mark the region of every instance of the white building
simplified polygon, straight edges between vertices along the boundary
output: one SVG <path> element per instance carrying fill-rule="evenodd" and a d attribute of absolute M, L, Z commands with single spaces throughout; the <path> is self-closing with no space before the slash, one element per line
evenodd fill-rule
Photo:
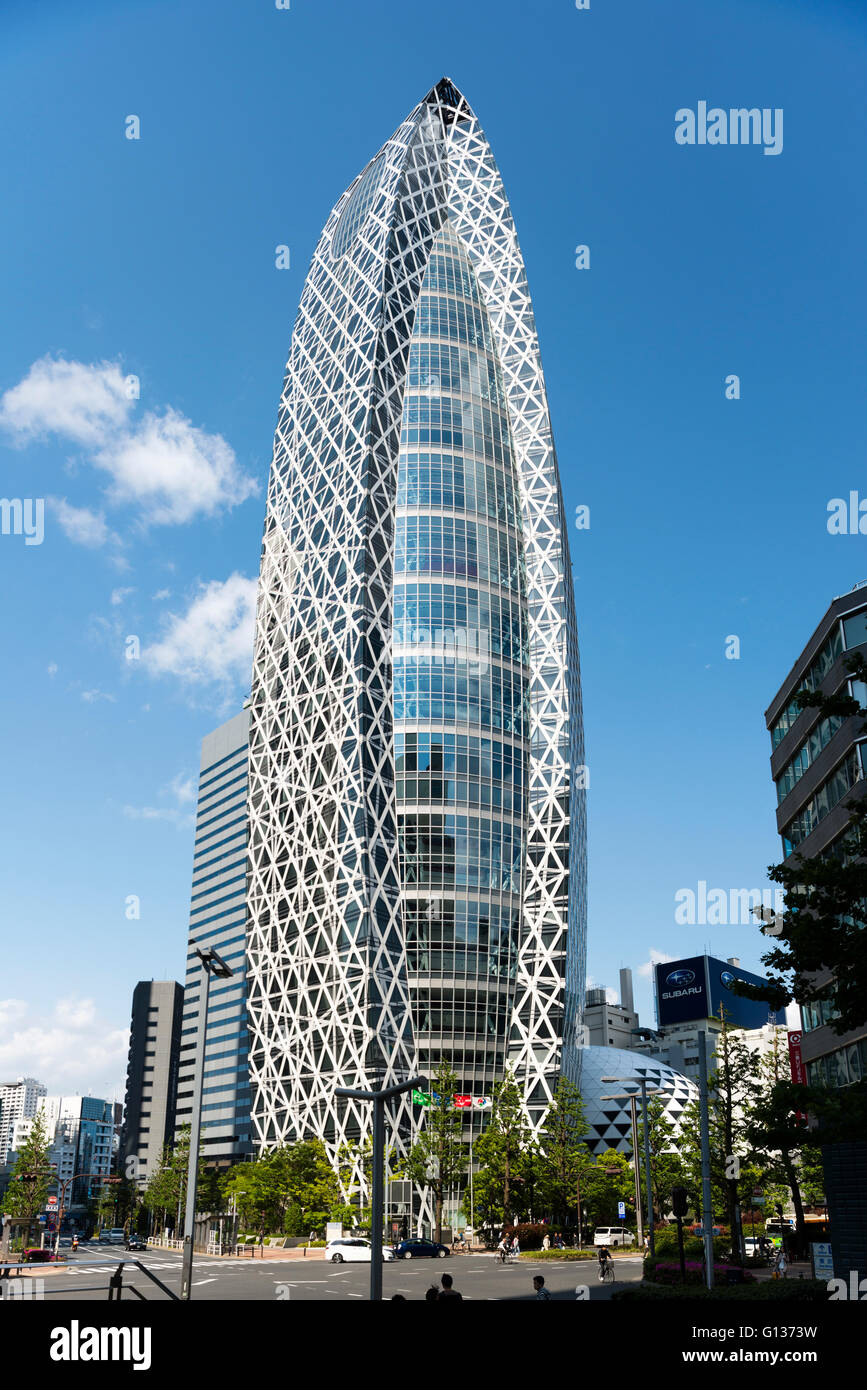
<path fill-rule="evenodd" d="M 33 1077 L 20 1077 L 15 1081 L 0 1085 L 0 1168 L 4 1165 L 13 1146 L 13 1136 L 16 1123 L 35 1114 L 40 1102 L 47 1094 L 47 1088 Z"/>

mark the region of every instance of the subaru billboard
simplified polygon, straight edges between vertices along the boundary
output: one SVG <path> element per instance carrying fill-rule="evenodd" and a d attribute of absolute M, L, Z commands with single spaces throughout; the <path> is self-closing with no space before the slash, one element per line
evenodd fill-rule
<path fill-rule="evenodd" d="M 733 985 L 738 979 L 757 986 L 765 983 L 762 977 L 713 957 L 700 956 L 656 965 L 656 987 L 659 1026 L 664 1026 L 719 1017 L 722 1009 L 727 1023 L 734 1027 L 752 1030 L 760 1028 L 769 1022 L 785 1023 L 785 1011 L 772 1012 L 767 1003 L 743 998 L 733 992 Z"/>

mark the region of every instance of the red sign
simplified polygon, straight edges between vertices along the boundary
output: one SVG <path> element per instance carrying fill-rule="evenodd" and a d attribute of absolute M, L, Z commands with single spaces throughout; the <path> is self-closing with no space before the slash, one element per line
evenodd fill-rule
<path fill-rule="evenodd" d="M 791 1080 L 798 1085 L 807 1085 L 807 1079 L 805 1066 L 802 1059 L 801 1046 L 802 1035 L 800 1031 L 788 1031 L 788 1040 Z M 797 1111 L 797 1119 L 806 1122 L 808 1117 L 804 1112 Z"/>
<path fill-rule="evenodd" d="M 57 1207 L 58 1203 L 58 1197 L 55 1195 L 49 1195 L 46 1199 L 46 1208 L 52 1208 Z"/>
<path fill-rule="evenodd" d="M 472 1097 L 468 1095 L 454 1095 L 454 1102 L 455 1108 L 472 1108 Z"/>
<path fill-rule="evenodd" d="M 794 1083 L 802 1085 L 806 1084 L 806 1073 L 801 1054 L 801 1042 L 802 1036 L 801 1032 L 788 1031 L 788 1041 L 790 1061 L 791 1078 Z"/>

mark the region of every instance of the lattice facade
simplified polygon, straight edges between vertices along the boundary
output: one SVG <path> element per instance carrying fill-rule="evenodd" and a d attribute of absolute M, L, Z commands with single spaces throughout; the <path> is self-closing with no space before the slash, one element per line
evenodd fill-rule
<path fill-rule="evenodd" d="M 276 430 L 260 575 L 250 734 L 249 1015 L 255 1127 L 263 1147 L 296 1137 L 321 1136 L 331 1152 L 369 1129 L 364 1106 L 333 1103 L 335 1085 L 362 1086 L 376 1070 L 390 1082 L 451 1048 L 465 1086 L 487 1086 L 507 1061 L 522 1084 L 531 1118 L 541 1115 L 562 1070 L 574 1076 L 585 959 L 586 891 L 582 721 L 576 626 L 566 526 L 530 296 L 509 207 L 486 137 L 461 94 L 444 79 L 412 113 L 337 203 L 316 248 L 296 321 Z M 485 672 L 460 657 L 451 667 L 417 639 L 431 600 L 453 619 L 472 612 L 487 635 Z M 437 964 L 419 948 L 418 923 L 449 920 Z M 436 777 L 450 747 L 468 758 L 466 777 Z M 461 1048 L 480 1033 L 476 1011 L 491 1042 L 463 1064 Z M 419 746 L 429 758 L 424 798 L 417 782 Z M 394 1115 L 398 1143 L 409 1124 L 408 1101 Z M 456 1000 L 447 1024 L 430 1001 Z M 467 921 L 477 930 L 468 950 Z"/>

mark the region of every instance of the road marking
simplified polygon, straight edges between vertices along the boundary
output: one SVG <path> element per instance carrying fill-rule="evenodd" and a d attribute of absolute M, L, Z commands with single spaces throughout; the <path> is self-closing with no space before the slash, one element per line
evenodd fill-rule
<path fill-rule="evenodd" d="M 193 1286 L 198 1286 L 212 1282 L 216 1282 L 216 1276 L 213 1277 L 197 1281 L 193 1281 Z"/>

